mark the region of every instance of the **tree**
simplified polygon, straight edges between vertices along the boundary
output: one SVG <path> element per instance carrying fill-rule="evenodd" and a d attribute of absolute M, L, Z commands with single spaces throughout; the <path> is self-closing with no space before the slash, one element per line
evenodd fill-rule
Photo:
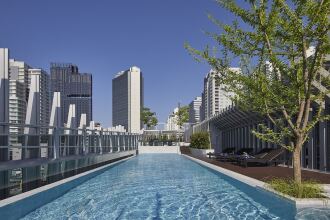
<path fill-rule="evenodd" d="M 148 129 L 152 127 L 157 125 L 158 121 L 156 117 L 156 113 L 155 112 L 151 112 L 150 109 L 150 108 L 143 107 L 141 111 L 141 121 L 146 125 Z"/>
<path fill-rule="evenodd" d="M 203 149 L 209 149 L 210 147 L 210 142 L 209 133 L 207 132 L 198 132 L 193 134 L 192 134 L 190 138 L 190 147 L 194 148 Z"/>
<path fill-rule="evenodd" d="M 176 113 L 175 113 L 177 117 L 177 123 L 181 129 L 183 125 L 183 124 L 187 122 L 188 122 L 189 118 L 189 106 L 184 106 L 180 107 Z"/>
<path fill-rule="evenodd" d="M 220 73 L 218 82 L 226 85 L 226 90 L 236 94 L 233 98 L 234 103 L 242 109 L 255 112 L 268 118 L 272 125 L 260 124 L 261 129 L 252 131 L 259 139 L 279 145 L 293 153 L 294 180 L 301 184 L 301 152 L 303 145 L 308 139 L 311 129 L 320 122 L 329 119 L 329 115 L 325 115 L 323 104 L 326 96 L 330 92 L 323 86 L 330 78 L 321 76 L 320 71 L 326 54 L 330 52 L 329 40 L 327 34 L 329 30 L 328 14 L 330 10 L 330 0 L 293 0 L 288 2 L 283 0 L 253 0 L 245 1 L 243 6 L 238 5 L 234 0 L 218 0 L 219 5 L 233 14 L 236 18 L 230 25 L 224 24 L 211 15 L 209 17 L 221 30 L 220 34 L 208 34 L 220 45 L 211 50 L 208 46 L 201 52 L 187 45 L 185 47 L 199 60 L 204 60 L 211 65 L 214 70 Z M 238 73 L 229 69 L 234 59 L 239 59 L 242 72 Z M 313 107 L 313 112 L 309 111 Z"/>

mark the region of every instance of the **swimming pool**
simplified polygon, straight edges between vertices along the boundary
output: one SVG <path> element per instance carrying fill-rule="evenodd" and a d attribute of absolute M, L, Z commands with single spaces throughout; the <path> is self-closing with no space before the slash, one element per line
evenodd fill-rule
<path fill-rule="evenodd" d="M 294 219 L 295 209 L 291 203 L 261 191 L 204 167 L 182 156 L 174 154 L 147 154 L 138 156 L 112 167 L 94 178 L 89 180 L 53 201 L 26 215 L 23 219 L 46 219 Z"/>

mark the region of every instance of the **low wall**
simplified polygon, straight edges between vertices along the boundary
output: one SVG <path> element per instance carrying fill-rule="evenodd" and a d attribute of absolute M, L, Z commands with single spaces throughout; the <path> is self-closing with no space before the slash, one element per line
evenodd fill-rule
<path fill-rule="evenodd" d="M 190 151 L 192 155 L 199 157 L 206 157 L 208 153 L 214 153 L 214 149 L 202 149 L 190 148 Z"/>
<path fill-rule="evenodd" d="M 19 219 L 23 217 L 27 214 L 36 209 L 52 201 L 66 193 L 70 190 L 88 180 L 100 174 L 105 171 L 110 167 L 123 161 L 130 159 L 129 155 L 134 155 L 136 151 L 129 151 L 127 152 L 121 152 L 117 154 L 117 158 L 113 158 L 114 162 L 74 176 L 52 183 L 35 189 L 0 201 L 0 213 L 1 219 L 12 220 Z"/>
<path fill-rule="evenodd" d="M 180 147 L 181 146 L 139 146 L 138 149 L 138 154 L 156 153 L 168 153 L 181 154 Z"/>

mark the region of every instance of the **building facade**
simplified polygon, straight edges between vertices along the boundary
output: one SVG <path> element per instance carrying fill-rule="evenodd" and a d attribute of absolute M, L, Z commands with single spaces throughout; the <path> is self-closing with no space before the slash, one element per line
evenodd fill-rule
<path fill-rule="evenodd" d="M 202 96 L 202 102 L 203 106 L 201 111 L 203 115 L 202 119 L 208 119 L 217 114 L 223 109 L 224 109 L 232 104 L 232 102 L 230 98 L 232 95 L 224 90 L 224 85 L 220 84 L 217 82 L 217 78 L 220 77 L 220 74 L 212 70 L 211 70 L 204 79 L 204 88 Z M 237 68 L 230 68 L 231 71 L 238 71 L 241 69 Z"/>
<path fill-rule="evenodd" d="M 112 122 L 114 127 L 121 125 L 129 132 L 135 133 L 139 133 L 141 131 L 143 124 L 142 124 L 140 115 L 141 113 L 141 109 L 143 106 L 144 97 L 143 92 L 143 76 L 140 68 L 134 66 L 129 69 L 125 71 L 119 72 L 112 81 Z"/>
<path fill-rule="evenodd" d="M 173 111 L 168 117 L 166 125 L 166 130 L 169 131 L 176 131 L 180 130 L 180 126 L 178 124 L 178 116 L 176 115 L 179 109 L 177 106 Z"/>
<path fill-rule="evenodd" d="M 200 117 L 200 122 L 204 121 L 205 119 L 205 114 L 206 116 L 205 109 L 205 97 L 204 92 L 203 90 L 201 97 L 201 103 L 200 110 L 200 114 L 199 119 Z"/>
<path fill-rule="evenodd" d="M 0 122 L 4 123 L 8 123 L 9 121 L 9 52 L 8 48 L 0 48 L 0 107 Z M 9 154 L 8 153 L 8 149 L 4 148 L 0 148 L 0 161 L 7 161 L 8 159 Z M 9 131 L 8 126 L 4 125 L 6 126 L 0 126 L 0 133 L 4 134 L 8 134 Z M 0 139 L 0 146 L 4 146 L 8 145 L 8 138 L 2 137 Z"/>
<path fill-rule="evenodd" d="M 18 61 L 10 58 L 9 63 L 9 122 L 13 124 L 24 124 L 26 117 L 27 105 L 29 92 L 28 79 L 28 71 L 31 67 L 23 61 Z M 20 127 L 10 126 L 10 134 L 16 134 L 23 133 L 23 128 Z M 15 142 L 14 137 L 11 141 Z"/>
<path fill-rule="evenodd" d="M 196 97 L 189 105 L 189 123 L 193 124 L 201 122 L 200 121 L 200 108 L 202 104 L 202 97 Z"/>
<path fill-rule="evenodd" d="M 79 73 L 78 66 L 68 63 L 51 63 L 51 69 L 50 67 L 51 75 L 50 80 L 51 90 L 50 88 L 51 96 L 51 101 L 53 98 L 54 92 L 60 92 L 61 96 L 61 115 L 62 125 L 66 124 L 68 119 L 69 107 L 72 103 L 75 105 L 77 119 L 74 126 L 77 127 L 80 120 L 81 114 L 86 114 L 86 119 L 87 123 L 93 120 L 92 98 L 93 94 L 92 74 L 86 73 Z"/>

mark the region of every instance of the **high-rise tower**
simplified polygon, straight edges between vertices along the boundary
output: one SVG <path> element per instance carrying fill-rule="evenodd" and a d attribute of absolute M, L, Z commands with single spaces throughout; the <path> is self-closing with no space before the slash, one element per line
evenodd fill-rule
<path fill-rule="evenodd" d="M 51 101 L 53 98 L 54 92 L 60 92 L 61 98 L 61 112 L 62 126 L 67 122 L 70 104 L 75 104 L 76 113 L 77 119 L 75 123 L 74 127 L 78 127 L 78 124 L 80 120 L 81 114 L 86 114 L 87 125 L 93 119 L 92 106 L 92 75 L 85 73 L 79 73 L 77 66 L 69 63 L 51 63 Z"/>
<path fill-rule="evenodd" d="M 113 126 L 121 125 L 125 127 L 128 132 L 137 133 L 141 131 L 142 125 L 140 116 L 143 105 L 143 78 L 141 70 L 137 67 L 133 66 L 128 70 L 118 73 L 112 81 L 112 120 Z"/>

